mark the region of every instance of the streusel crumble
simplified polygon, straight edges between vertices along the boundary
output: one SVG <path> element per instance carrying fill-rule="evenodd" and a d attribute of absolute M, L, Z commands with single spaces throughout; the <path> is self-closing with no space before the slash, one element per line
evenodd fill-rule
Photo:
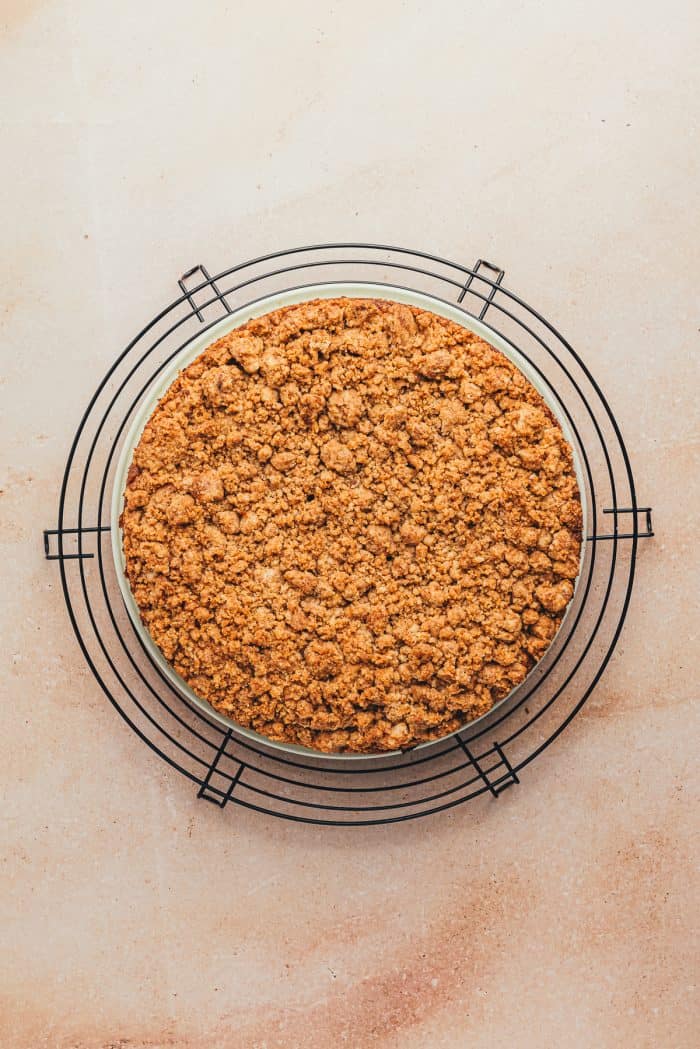
<path fill-rule="evenodd" d="M 541 395 L 506 357 L 464 328 L 429 312 L 388 301 L 344 298 L 301 303 L 257 318 L 215 342 L 181 373 L 154 410 L 132 458 L 121 519 L 127 576 L 144 624 L 166 658 L 197 694 L 226 716 L 271 738 L 330 752 L 395 750 L 440 737 L 484 713 L 521 681 L 549 647 L 571 598 L 579 567 L 582 515 L 571 449 Z"/>

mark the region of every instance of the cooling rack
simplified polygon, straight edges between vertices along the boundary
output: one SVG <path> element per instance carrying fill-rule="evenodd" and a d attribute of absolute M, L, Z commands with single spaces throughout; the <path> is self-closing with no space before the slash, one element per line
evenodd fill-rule
<path fill-rule="evenodd" d="M 98 386 L 85 411 L 70 448 L 60 493 L 56 527 L 44 530 L 45 558 L 57 562 L 69 618 L 85 659 L 108 699 L 137 736 L 192 784 L 199 798 L 223 807 L 239 806 L 289 820 L 330 825 L 359 826 L 403 821 L 449 809 L 489 792 L 494 798 L 520 781 L 525 769 L 555 741 L 585 703 L 606 668 L 622 630 L 632 592 L 639 541 L 653 535 L 651 507 L 638 505 L 631 465 L 620 429 L 606 398 L 580 356 L 544 317 L 504 286 L 504 270 L 480 258 L 471 268 L 421 251 L 383 245 L 338 243 L 300 247 L 271 253 L 211 275 L 204 265 L 196 265 L 179 279 L 180 296 L 158 313 L 123 350 Z M 572 608 L 548 653 L 519 689 L 489 715 L 444 741 L 389 756 L 350 762 L 331 757 L 284 754 L 244 738 L 187 702 L 156 667 L 125 611 L 116 577 L 110 543 L 109 504 L 119 447 L 145 391 L 183 348 L 228 313 L 272 293 L 347 279 L 372 282 L 430 294 L 480 319 L 527 358 L 567 419 L 584 469 L 586 555 Z"/>

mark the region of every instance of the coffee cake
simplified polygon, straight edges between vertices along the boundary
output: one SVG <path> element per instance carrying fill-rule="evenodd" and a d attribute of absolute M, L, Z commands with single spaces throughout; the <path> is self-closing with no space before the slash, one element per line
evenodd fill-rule
<path fill-rule="evenodd" d="M 212 344 L 175 379 L 146 424 L 130 466 L 121 518 L 127 579 L 144 623 L 163 655 L 195 692 L 225 716 L 274 740 L 332 752 L 387 752 L 443 736 L 483 714 L 521 682 L 549 647 L 570 601 L 579 568 L 582 514 L 571 449 L 541 396 L 513 363 L 467 329 L 422 309 L 382 300 L 338 298 L 285 307 L 250 321 Z"/>

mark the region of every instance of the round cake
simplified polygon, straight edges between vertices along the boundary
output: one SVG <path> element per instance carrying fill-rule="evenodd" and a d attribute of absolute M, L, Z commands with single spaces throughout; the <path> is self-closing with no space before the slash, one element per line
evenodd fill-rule
<path fill-rule="evenodd" d="M 298 744 L 328 753 L 393 751 L 445 736 L 486 712 L 524 679 L 552 642 L 572 596 L 579 567 L 582 515 L 572 452 L 554 415 L 515 364 L 468 329 L 430 312 L 390 301 L 338 297 L 288 306 L 250 321 L 209 346 L 169 387 L 144 428 L 129 469 L 121 518 L 126 576 L 143 621 L 159 650 L 196 694 L 233 721 L 278 742 Z"/>

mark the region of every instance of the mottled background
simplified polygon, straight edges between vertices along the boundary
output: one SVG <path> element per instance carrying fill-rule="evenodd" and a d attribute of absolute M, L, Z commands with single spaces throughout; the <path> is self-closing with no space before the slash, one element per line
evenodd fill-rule
<path fill-rule="evenodd" d="M 474 1049 L 482 1046 L 688 1049 L 697 1044 L 694 857 L 692 743 L 697 730 L 697 493 L 698 285 L 698 13 L 692 2 L 481 3 L 181 3 L 90 0 L 2 0 L 0 57 L 3 186 L 1 516 L 3 685 L 0 1042 L 4 1049 L 335 1049 Z M 231 807 L 224 812 L 196 800 L 192 785 L 157 761 L 115 715 L 80 658 L 59 594 L 57 567 L 42 560 L 41 529 L 54 521 L 58 485 L 75 424 L 106 366 L 141 325 L 174 296 L 176 276 L 200 260 L 215 269 L 278 247 L 346 237 L 422 247 L 468 263 L 482 254 L 506 268 L 508 284 L 552 318 L 587 360 L 614 405 L 632 453 L 641 501 L 654 505 L 657 539 L 641 545 L 637 588 L 621 643 L 600 687 L 562 739 L 526 770 L 520 787 L 428 821 L 360 832 L 291 826 Z"/>

